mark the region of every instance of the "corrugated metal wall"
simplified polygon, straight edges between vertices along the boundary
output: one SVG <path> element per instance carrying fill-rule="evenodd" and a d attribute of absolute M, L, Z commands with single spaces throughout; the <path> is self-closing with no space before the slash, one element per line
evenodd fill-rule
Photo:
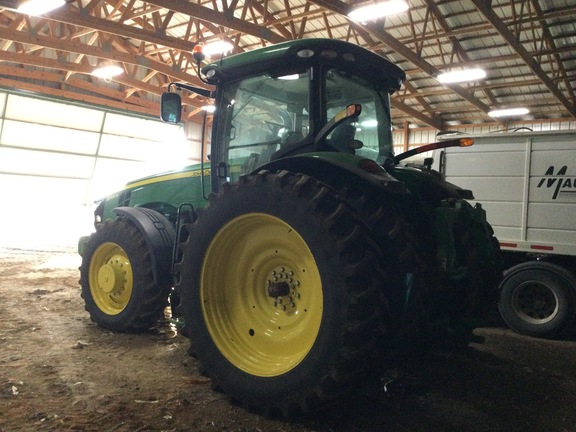
<path fill-rule="evenodd" d="M 508 133 L 513 133 L 513 131 L 522 128 L 526 128 L 535 131 L 572 130 L 576 133 L 576 120 L 568 120 L 564 121 L 548 121 L 516 122 L 512 123 L 506 127 L 500 124 L 480 125 L 475 125 L 456 127 L 451 127 L 446 130 L 458 131 L 464 134 L 473 134 L 473 135 L 499 132 Z M 428 143 L 432 143 L 437 141 L 437 130 L 429 128 L 409 128 L 407 129 L 397 129 L 393 130 L 395 149 L 397 154 L 403 152 L 406 141 L 409 149 Z M 408 139 L 405 138 L 408 134 Z"/>

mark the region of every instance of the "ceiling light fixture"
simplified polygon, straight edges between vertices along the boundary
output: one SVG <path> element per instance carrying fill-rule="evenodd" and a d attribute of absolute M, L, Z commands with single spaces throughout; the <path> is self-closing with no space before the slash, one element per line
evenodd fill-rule
<path fill-rule="evenodd" d="M 299 74 L 289 74 L 291 75 L 286 75 L 280 76 L 276 79 L 283 80 L 288 80 L 286 81 L 293 80 L 297 80 L 300 78 Z"/>
<path fill-rule="evenodd" d="M 529 109 L 522 107 L 518 108 L 513 108 L 505 109 L 493 110 L 488 113 L 489 116 L 495 118 L 503 117 L 518 116 L 524 115 L 529 113 Z"/>
<path fill-rule="evenodd" d="M 123 69 L 119 65 L 109 64 L 98 67 L 91 72 L 92 75 L 101 78 L 105 79 L 106 81 L 110 81 L 114 77 L 119 75 L 123 73 Z"/>
<path fill-rule="evenodd" d="M 486 73 L 483 69 L 477 68 L 471 69 L 457 70 L 443 73 L 437 76 L 438 81 L 445 84 L 452 83 L 457 83 L 471 81 L 475 81 L 486 77 Z"/>
<path fill-rule="evenodd" d="M 348 13 L 348 17 L 353 20 L 359 22 L 366 22 L 376 20 L 380 18 L 404 12 L 410 8 L 405 0 L 388 0 L 362 6 L 352 10 Z"/>
<path fill-rule="evenodd" d="M 65 0 L 30 0 L 26 1 L 19 5 L 18 10 L 19 12 L 30 15 L 41 15 L 51 11 L 66 4 Z"/>
<path fill-rule="evenodd" d="M 228 52 L 233 49 L 233 44 L 226 41 L 220 40 L 213 42 L 209 43 L 203 47 L 203 53 L 207 56 L 211 56 L 223 54 Z"/>
<path fill-rule="evenodd" d="M 365 128 L 374 128 L 378 126 L 378 121 L 375 119 L 369 119 L 360 123 L 361 126 Z"/>

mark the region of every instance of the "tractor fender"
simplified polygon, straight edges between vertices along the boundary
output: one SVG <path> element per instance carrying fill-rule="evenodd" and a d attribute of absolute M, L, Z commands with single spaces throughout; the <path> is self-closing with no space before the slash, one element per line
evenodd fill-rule
<path fill-rule="evenodd" d="M 383 169 L 373 172 L 368 171 L 359 167 L 360 162 L 366 159 L 349 155 L 349 158 L 343 158 L 341 154 L 338 160 L 328 157 L 323 157 L 318 153 L 313 154 L 301 155 L 288 157 L 272 161 L 259 167 L 253 174 L 262 170 L 268 170 L 273 171 L 286 170 L 297 173 L 305 174 L 329 185 L 333 183 L 335 176 L 342 180 L 345 184 L 357 184 L 359 180 L 363 183 L 389 193 L 405 195 L 410 193 L 404 184 L 393 177 Z"/>
<path fill-rule="evenodd" d="M 119 207 L 112 209 L 118 217 L 124 217 L 130 220 L 144 236 L 151 255 L 154 279 L 159 283 L 171 283 L 171 274 L 172 256 L 175 239 L 175 229 L 166 217 L 156 211 L 142 207 Z"/>

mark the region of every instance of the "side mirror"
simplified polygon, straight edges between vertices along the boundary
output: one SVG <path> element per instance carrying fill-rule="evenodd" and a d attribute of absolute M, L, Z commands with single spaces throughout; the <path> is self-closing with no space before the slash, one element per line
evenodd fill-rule
<path fill-rule="evenodd" d="M 165 92 L 161 95 L 160 112 L 160 116 L 162 121 L 170 123 L 179 123 L 181 120 L 181 113 L 182 107 L 180 94 L 176 93 L 170 92 Z"/>

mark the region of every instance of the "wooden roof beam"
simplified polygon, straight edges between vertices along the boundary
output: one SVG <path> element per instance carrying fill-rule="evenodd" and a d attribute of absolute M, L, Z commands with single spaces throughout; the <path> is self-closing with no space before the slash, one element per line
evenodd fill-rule
<path fill-rule="evenodd" d="M 118 23 L 89 15 L 80 11 L 74 7 L 68 5 L 44 15 L 45 18 L 75 25 L 82 27 L 86 27 L 123 37 L 141 40 L 175 49 L 191 52 L 196 43 L 165 35 L 159 35 L 154 32 L 141 29 L 128 25 Z"/>
<path fill-rule="evenodd" d="M 278 43 L 286 41 L 286 38 L 274 32 L 268 28 L 257 25 L 234 17 L 225 12 L 219 12 L 213 9 L 208 8 L 201 5 L 180 0 L 150 0 L 146 2 L 155 5 L 211 23 L 222 26 L 266 40 L 273 43 Z"/>
<path fill-rule="evenodd" d="M 362 26 L 355 23 L 351 23 L 357 30 L 362 32 L 366 31 L 385 43 L 392 50 L 409 61 L 430 76 L 435 77 L 439 74 L 439 70 L 411 50 L 401 42 L 393 37 L 379 25 L 375 23 L 368 23 Z M 452 85 L 448 88 L 481 111 L 485 113 L 489 112 L 489 107 L 482 102 L 465 89 L 457 85 Z M 309 0 L 316 4 L 341 15 L 346 16 L 351 6 L 339 0 Z"/>
<path fill-rule="evenodd" d="M 569 101 L 559 89 L 552 79 L 546 73 L 525 48 L 517 39 L 513 33 L 507 26 L 496 14 L 492 9 L 489 2 L 482 0 L 471 0 L 478 10 L 492 25 L 513 50 L 517 53 L 533 72 L 544 84 L 554 96 L 566 109 L 571 116 L 576 118 L 576 106 Z"/>

